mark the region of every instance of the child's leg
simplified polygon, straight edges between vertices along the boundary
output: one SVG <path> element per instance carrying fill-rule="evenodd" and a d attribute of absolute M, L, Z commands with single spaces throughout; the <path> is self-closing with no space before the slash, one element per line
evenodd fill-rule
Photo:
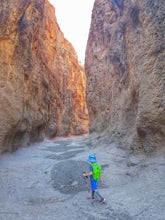
<path fill-rule="evenodd" d="M 92 198 L 93 200 L 95 196 L 96 194 L 96 196 L 100 202 L 104 202 L 105 200 L 103 196 L 99 193 L 97 189 L 98 189 L 98 182 L 94 180 L 91 180 L 91 186 L 92 194 Z"/>
<path fill-rule="evenodd" d="M 95 193 L 99 200 L 101 200 L 105 198 L 97 191 L 95 191 Z"/>
<path fill-rule="evenodd" d="M 91 180 L 91 185 L 92 195 L 92 199 L 94 199 L 95 193 L 97 189 L 98 185 L 97 181 L 93 180 Z"/>
<path fill-rule="evenodd" d="M 95 194 L 100 202 L 103 203 L 105 203 L 105 198 L 97 191 L 96 190 Z"/>
<path fill-rule="evenodd" d="M 92 199 L 94 199 L 95 190 L 92 190 Z"/>

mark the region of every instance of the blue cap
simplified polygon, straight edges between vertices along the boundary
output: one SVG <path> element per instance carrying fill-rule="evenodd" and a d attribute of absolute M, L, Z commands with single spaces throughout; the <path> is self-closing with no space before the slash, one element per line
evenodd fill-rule
<path fill-rule="evenodd" d="M 87 160 L 89 162 L 97 163 L 95 162 L 97 162 L 95 154 L 90 154 Z"/>

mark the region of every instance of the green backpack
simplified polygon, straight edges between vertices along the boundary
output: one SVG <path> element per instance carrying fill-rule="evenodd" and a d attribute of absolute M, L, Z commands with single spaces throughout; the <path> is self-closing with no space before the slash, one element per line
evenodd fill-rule
<path fill-rule="evenodd" d="M 101 173 L 101 166 L 99 164 L 95 163 L 91 164 L 91 165 L 93 169 L 93 175 L 92 175 L 94 180 L 96 180 L 96 181 L 100 179 Z"/>

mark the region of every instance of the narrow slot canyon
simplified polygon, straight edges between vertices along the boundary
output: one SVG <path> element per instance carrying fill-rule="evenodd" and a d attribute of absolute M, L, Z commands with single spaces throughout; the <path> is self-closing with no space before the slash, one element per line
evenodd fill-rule
<path fill-rule="evenodd" d="M 165 76 L 165 0 L 95 0 L 91 14 L 91 22 L 86 47 L 84 65 L 79 60 L 76 51 L 71 43 L 67 40 L 58 23 L 56 16 L 57 9 L 47 0 L 9 0 L 0 2 L 0 148 L 0 220 L 90 220 L 164 220 L 165 216 Z M 91 193 L 90 178 L 84 178 L 83 173 L 89 172 L 89 156 L 94 154 L 101 166 L 102 178 L 99 184 L 99 191 L 105 198 L 106 203 L 102 204 L 96 196 L 93 201 L 86 199 Z"/>

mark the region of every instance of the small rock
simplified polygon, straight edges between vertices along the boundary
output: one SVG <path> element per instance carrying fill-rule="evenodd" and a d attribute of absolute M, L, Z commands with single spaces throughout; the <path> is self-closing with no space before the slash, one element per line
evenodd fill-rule
<path fill-rule="evenodd" d="M 73 181 L 71 185 L 71 186 L 76 187 L 78 187 L 78 182 L 77 181 Z"/>

